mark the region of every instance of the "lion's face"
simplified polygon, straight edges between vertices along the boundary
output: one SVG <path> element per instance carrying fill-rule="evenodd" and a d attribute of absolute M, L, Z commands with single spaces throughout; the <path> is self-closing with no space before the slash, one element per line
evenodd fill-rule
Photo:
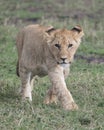
<path fill-rule="evenodd" d="M 67 65 L 71 63 L 73 59 L 75 53 L 80 44 L 81 38 L 83 36 L 83 32 L 81 28 L 78 26 L 79 27 L 74 27 L 73 29 L 69 31 L 69 30 L 64 29 L 53 31 L 52 36 L 51 34 L 51 39 L 48 45 L 49 45 L 49 48 L 52 55 L 57 63 L 58 64 L 63 65 L 61 66 L 66 65 Z"/>

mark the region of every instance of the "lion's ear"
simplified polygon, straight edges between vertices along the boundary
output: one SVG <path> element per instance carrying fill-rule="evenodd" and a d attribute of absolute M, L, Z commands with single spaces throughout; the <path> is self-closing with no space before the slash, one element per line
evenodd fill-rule
<path fill-rule="evenodd" d="M 79 25 L 77 25 L 70 30 L 75 31 L 79 33 L 83 30 L 82 29 Z"/>
<path fill-rule="evenodd" d="M 49 36 L 53 31 L 57 30 L 52 26 L 46 30 L 46 32 Z"/>
<path fill-rule="evenodd" d="M 83 29 L 78 25 L 77 25 L 70 30 L 72 31 L 74 35 L 78 36 L 80 39 L 84 34 Z"/>
<path fill-rule="evenodd" d="M 53 33 L 56 29 L 52 26 L 48 27 L 45 31 L 44 36 L 47 42 L 50 43 L 51 43 L 51 42 L 54 38 L 54 33 Z"/>

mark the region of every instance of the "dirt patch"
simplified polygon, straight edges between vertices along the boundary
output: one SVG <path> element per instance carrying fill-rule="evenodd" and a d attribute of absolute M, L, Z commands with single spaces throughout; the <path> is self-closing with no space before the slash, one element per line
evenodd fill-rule
<path fill-rule="evenodd" d="M 104 57 L 100 56 L 99 57 L 95 56 L 91 56 L 89 57 L 80 55 L 76 55 L 75 58 L 78 59 L 86 60 L 88 63 L 96 63 L 100 64 L 103 63 L 104 65 Z"/>

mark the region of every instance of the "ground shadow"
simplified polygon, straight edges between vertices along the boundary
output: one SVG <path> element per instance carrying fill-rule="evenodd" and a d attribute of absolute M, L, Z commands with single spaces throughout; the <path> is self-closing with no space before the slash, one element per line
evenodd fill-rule
<path fill-rule="evenodd" d="M 12 102 L 10 101 L 14 100 L 18 99 L 19 101 L 20 97 L 19 94 L 14 90 L 7 90 L 9 91 L 5 92 L 0 91 L 0 102 Z"/>

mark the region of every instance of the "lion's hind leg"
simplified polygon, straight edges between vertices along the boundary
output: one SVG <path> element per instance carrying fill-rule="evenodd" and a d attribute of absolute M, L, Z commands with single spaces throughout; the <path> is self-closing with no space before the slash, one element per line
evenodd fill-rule
<path fill-rule="evenodd" d="M 23 100 L 24 99 L 29 98 L 30 101 L 32 101 L 32 97 L 31 90 L 32 92 L 31 81 L 31 72 L 27 73 L 25 73 L 22 71 L 21 70 L 20 74 L 22 85 L 21 92 Z"/>

